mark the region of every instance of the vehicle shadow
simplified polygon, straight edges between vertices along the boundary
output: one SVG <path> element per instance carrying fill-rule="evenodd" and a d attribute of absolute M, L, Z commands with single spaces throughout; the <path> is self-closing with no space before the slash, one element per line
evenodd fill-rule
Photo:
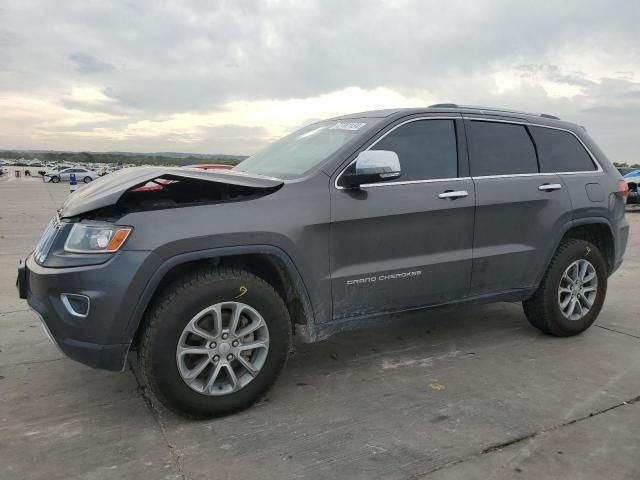
<path fill-rule="evenodd" d="M 385 318 L 383 324 L 357 330 L 339 333 L 323 341 L 313 344 L 305 344 L 296 339 L 288 369 L 320 368 L 326 373 L 345 369 L 347 364 L 355 362 L 384 362 L 386 357 L 406 356 L 411 364 L 411 357 L 422 358 L 443 355 L 474 355 L 477 348 L 490 348 L 506 342 L 534 341 L 541 338 L 549 338 L 529 325 L 519 303 L 497 303 L 489 305 L 462 306 L 392 315 Z"/>

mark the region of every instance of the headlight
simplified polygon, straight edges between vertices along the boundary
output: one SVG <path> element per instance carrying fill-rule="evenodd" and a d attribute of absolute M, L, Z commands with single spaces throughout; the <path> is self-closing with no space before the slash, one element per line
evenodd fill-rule
<path fill-rule="evenodd" d="M 132 230 L 132 227 L 125 227 L 108 224 L 90 224 L 76 223 L 73 226 L 65 243 L 64 250 L 68 252 L 79 253 L 109 253 L 117 251 L 125 242 Z"/>

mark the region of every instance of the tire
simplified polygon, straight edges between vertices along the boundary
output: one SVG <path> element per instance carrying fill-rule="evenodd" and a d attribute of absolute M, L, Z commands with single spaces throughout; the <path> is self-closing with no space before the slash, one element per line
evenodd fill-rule
<path fill-rule="evenodd" d="M 84 177 L 83 182 L 86 183 L 90 183 L 92 180 L 92 178 L 88 176 L 86 177 Z"/>
<path fill-rule="evenodd" d="M 231 413 L 248 407 L 260 398 L 273 384 L 287 361 L 291 340 L 291 328 L 288 311 L 282 299 L 267 282 L 248 272 L 231 268 L 211 268 L 190 273 L 176 280 L 163 290 L 145 316 L 145 326 L 141 335 L 138 355 L 143 382 L 154 396 L 171 411 L 185 417 L 198 419 L 215 417 Z M 236 390 L 221 394 L 210 380 L 217 364 L 212 357 L 194 355 L 195 360 L 186 355 L 182 357 L 199 365 L 200 359 L 210 363 L 192 384 L 188 385 L 182 374 L 177 352 L 178 346 L 183 344 L 188 327 L 205 309 L 222 304 L 241 304 L 262 317 L 267 334 L 268 347 L 260 360 L 262 364 L 256 375 L 249 375 L 249 370 L 240 371 L 242 366 L 238 359 L 223 363 L 235 366 L 240 373 L 234 374 L 235 379 L 249 382 Z M 229 351 L 230 344 L 219 335 L 217 348 L 228 350 L 219 352 L 223 358 Z M 211 387 L 206 392 L 196 391 L 198 383 L 203 389 L 205 383 Z M 230 380 L 227 369 L 224 376 L 218 378 Z M 213 347 L 206 343 L 198 349 Z M 257 356 L 260 348 L 249 354 Z M 214 316 L 204 320 L 213 322 Z"/>
<path fill-rule="evenodd" d="M 596 319 L 602 307 L 606 295 L 608 271 L 606 261 L 602 253 L 596 246 L 589 242 L 577 239 L 567 239 L 562 242 L 555 253 L 537 290 L 531 298 L 523 302 L 523 308 L 528 320 L 533 326 L 550 335 L 561 337 L 573 336 L 581 333 L 591 326 Z M 593 267 L 597 281 L 596 293 L 592 298 L 592 304 L 584 316 L 580 305 L 580 318 L 570 319 L 563 311 L 560 304 L 561 296 L 564 302 L 571 293 L 559 293 L 564 273 L 573 265 L 585 265 L 585 260 Z M 563 287 L 567 285 L 563 279 Z M 565 292 L 570 289 L 564 288 Z"/>
<path fill-rule="evenodd" d="M 58 176 L 52 176 L 51 178 L 51 182 L 54 183 L 59 183 L 60 181 L 60 177 Z"/>

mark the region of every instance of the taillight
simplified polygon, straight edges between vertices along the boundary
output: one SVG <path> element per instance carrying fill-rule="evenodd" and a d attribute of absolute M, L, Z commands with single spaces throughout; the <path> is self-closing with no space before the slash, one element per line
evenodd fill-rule
<path fill-rule="evenodd" d="M 627 198 L 629 194 L 629 186 L 625 180 L 619 180 L 618 183 L 618 192 L 623 198 Z"/>

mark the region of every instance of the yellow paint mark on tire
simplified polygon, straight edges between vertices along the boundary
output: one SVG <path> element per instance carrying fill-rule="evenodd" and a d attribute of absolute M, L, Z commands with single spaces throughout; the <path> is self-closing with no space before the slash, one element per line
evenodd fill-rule
<path fill-rule="evenodd" d="M 428 384 L 428 387 L 436 391 L 440 391 L 445 389 L 445 386 L 439 383 L 432 383 Z"/>
<path fill-rule="evenodd" d="M 248 291 L 248 289 L 244 286 L 240 286 L 240 290 L 239 288 L 240 293 L 235 297 L 235 299 L 239 298 L 246 294 Z"/>

